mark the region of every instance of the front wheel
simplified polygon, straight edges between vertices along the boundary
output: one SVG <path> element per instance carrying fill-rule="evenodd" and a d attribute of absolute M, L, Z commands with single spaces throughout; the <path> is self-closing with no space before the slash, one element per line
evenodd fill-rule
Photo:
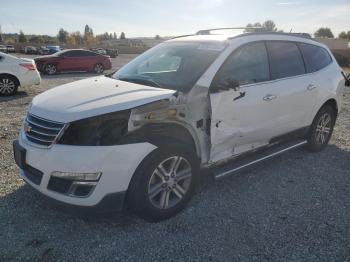
<path fill-rule="evenodd" d="M 128 192 L 128 204 L 132 211 L 142 218 L 150 222 L 155 222 L 170 218 L 178 213 L 184 208 L 191 198 L 194 192 L 198 169 L 194 151 L 185 148 L 175 147 L 168 147 L 163 149 L 158 148 L 145 158 L 136 171 L 130 185 Z"/>
<path fill-rule="evenodd" d="M 336 119 L 336 112 L 331 106 L 325 105 L 327 106 L 322 107 L 317 114 L 314 119 L 309 131 L 308 139 L 307 140 L 308 142 L 307 146 L 310 151 L 317 152 L 323 150 L 327 145 L 331 137 L 335 123 Z"/>

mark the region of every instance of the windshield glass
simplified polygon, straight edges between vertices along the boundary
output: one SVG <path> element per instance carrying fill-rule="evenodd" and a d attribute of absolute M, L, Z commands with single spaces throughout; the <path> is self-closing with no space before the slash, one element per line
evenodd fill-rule
<path fill-rule="evenodd" d="M 137 83 L 152 86 L 159 87 L 181 91 L 188 91 L 194 84 L 225 47 L 225 43 L 183 42 L 171 42 L 161 44 L 149 50 L 126 65 L 116 72 L 112 77 L 119 80 Z"/>

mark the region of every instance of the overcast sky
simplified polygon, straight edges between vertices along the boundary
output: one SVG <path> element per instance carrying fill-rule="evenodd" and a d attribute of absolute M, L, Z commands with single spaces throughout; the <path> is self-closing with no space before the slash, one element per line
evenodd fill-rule
<path fill-rule="evenodd" d="M 56 35 L 60 27 L 70 32 L 77 31 L 83 31 L 86 23 L 92 27 L 95 33 L 112 32 L 125 32 L 127 37 L 144 36 L 153 36 L 157 34 L 164 36 L 186 34 L 193 33 L 201 29 L 217 27 L 238 26 L 244 26 L 248 23 L 259 22 L 269 19 L 273 20 L 279 29 L 286 31 L 314 33 L 320 27 L 329 26 L 336 35 L 342 31 L 350 31 L 350 0 L 298 0 L 294 1 L 284 0 L 179 0 L 172 1 L 162 0 L 57 0 L 53 1 L 45 0 L 14 0 L 8 1 L 0 0 L 0 23 L 4 33 L 17 32 L 21 29 L 27 34 L 41 34 Z"/>

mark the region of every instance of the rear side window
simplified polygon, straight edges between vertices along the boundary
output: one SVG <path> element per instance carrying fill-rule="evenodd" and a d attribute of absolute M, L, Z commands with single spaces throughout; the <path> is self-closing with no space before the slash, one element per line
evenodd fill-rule
<path fill-rule="evenodd" d="M 268 57 L 265 44 L 266 43 L 260 42 L 246 45 L 233 52 L 231 56 L 227 60 L 219 71 L 217 80 L 219 83 L 223 83 L 228 80 L 239 80 L 240 85 L 256 83 L 270 80 L 269 79 L 269 68 Z"/>
<path fill-rule="evenodd" d="M 303 55 L 306 64 L 307 72 L 311 73 L 322 69 L 331 63 L 332 61 L 331 57 L 326 49 L 314 45 L 301 43 L 299 45 Z"/>
<path fill-rule="evenodd" d="M 298 47 L 295 43 L 291 42 L 287 42 L 271 41 L 272 42 L 267 42 L 267 46 L 269 54 L 270 59 L 271 77 L 272 79 L 276 79 L 290 77 L 304 74 L 306 71 L 303 59 Z"/>

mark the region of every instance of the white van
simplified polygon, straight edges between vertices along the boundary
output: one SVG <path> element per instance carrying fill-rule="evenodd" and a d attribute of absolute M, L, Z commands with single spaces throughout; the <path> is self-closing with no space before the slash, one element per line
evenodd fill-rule
<path fill-rule="evenodd" d="M 243 33 L 234 36 L 224 35 L 194 35 L 176 38 L 160 44 L 139 56 L 112 75 L 95 77 L 63 85 L 45 92 L 34 98 L 30 106 L 18 139 L 14 144 L 15 159 L 20 168 L 20 175 L 27 183 L 45 195 L 74 207 L 119 210 L 126 205 L 139 216 L 149 221 L 157 221 L 171 217 L 182 210 L 193 194 L 201 168 L 211 168 L 217 178 L 232 174 L 245 167 L 304 144 L 312 151 L 320 151 L 326 146 L 331 136 L 342 101 L 342 96 L 345 83 L 341 69 L 326 46 L 307 38 L 281 33 Z"/>

